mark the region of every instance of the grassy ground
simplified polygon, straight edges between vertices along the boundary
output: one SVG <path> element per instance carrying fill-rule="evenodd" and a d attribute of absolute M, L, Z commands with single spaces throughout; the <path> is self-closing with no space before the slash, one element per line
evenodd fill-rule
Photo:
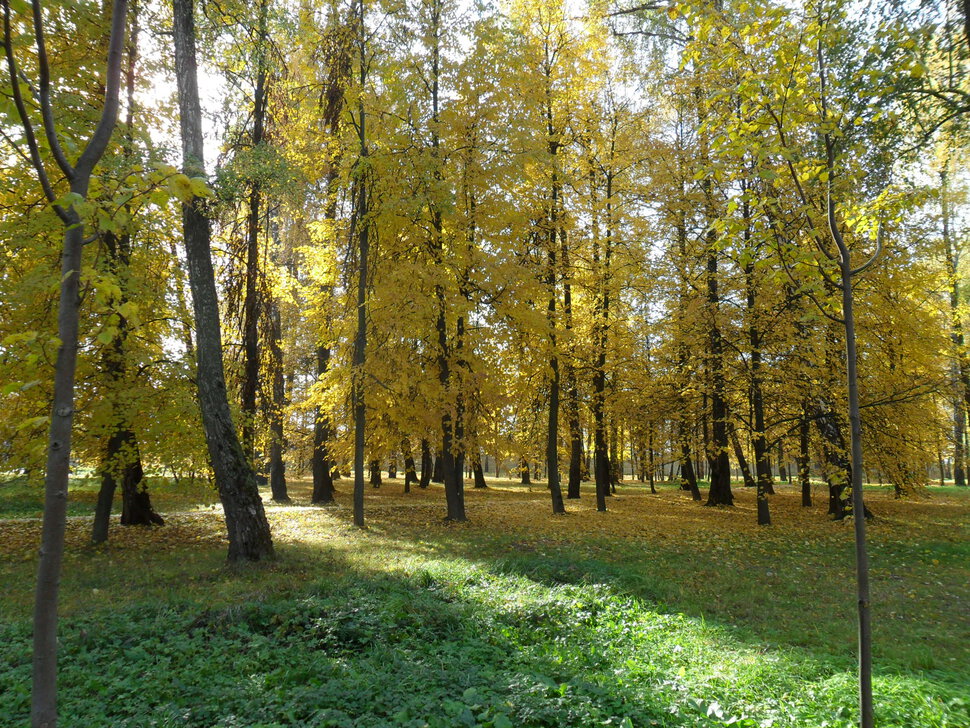
<path fill-rule="evenodd" d="M 208 488 L 158 487 L 155 502 L 170 514 L 165 528 L 114 528 L 106 547 L 87 546 L 88 518 L 70 521 L 62 594 L 62 712 L 66 726 L 620 726 L 852 726 L 855 627 L 851 524 L 828 521 L 820 493 L 817 508 L 802 509 L 798 494 L 783 487 L 771 501 L 774 526 L 757 528 L 752 494 L 738 487 L 736 508 L 703 509 L 670 485 L 651 496 L 641 488 L 621 488 L 608 513 L 596 513 L 591 491 L 569 504 L 566 517 L 553 517 L 541 485 L 529 490 L 503 481 L 486 491 L 467 490 L 467 524 L 445 524 L 441 488 L 402 494 L 400 480 L 366 492 L 367 530 L 359 533 L 350 523 L 349 483 L 342 480 L 336 506 L 312 508 L 306 482 L 292 484 L 293 505 L 268 508 L 280 557 L 275 563 L 233 571 L 226 568 L 222 517 Z M 913 728 L 970 724 L 970 493 L 934 487 L 921 497 L 895 501 L 885 489 L 870 489 L 875 648 L 878 725 Z M 25 519 L 0 521 L 0 725 L 22 725 L 28 708 L 30 602 L 39 523 Z M 0 518 L 36 515 L 25 504 L 23 485 L 0 485 Z M 77 512 L 92 512 L 93 488 L 83 482 L 72 496 Z"/>

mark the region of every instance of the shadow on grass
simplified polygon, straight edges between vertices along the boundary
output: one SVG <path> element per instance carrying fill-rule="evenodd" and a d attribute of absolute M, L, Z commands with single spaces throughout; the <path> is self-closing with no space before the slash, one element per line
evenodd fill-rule
<path fill-rule="evenodd" d="M 62 629 L 62 711 L 66 725 L 91 726 L 483 726 L 783 726 L 852 726 L 854 697 L 850 643 L 843 645 L 845 657 L 768 641 L 753 630 L 730 627 L 730 604 L 701 604 L 669 587 L 690 568 L 703 577 L 712 562 L 701 558 L 706 550 L 681 544 L 663 553 L 607 538 L 587 539 L 581 544 L 483 531 L 469 524 L 406 530 L 376 521 L 364 534 L 351 529 L 348 509 L 303 509 L 323 524 L 321 539 L 313 544 L 279 541 L 279 562 L 231 571 L 219 567 L 224 551 L 210 544 L 189 552 L 143 553 L 138 575 L 111 550 L 81 556 L 93 568 L 70 589 L 123 588 L 153 599 L 117 608 L 76 608 Z M 970 725 L 965 692 L 940 675 L 883 670 L 877 682 L 880 726 L 914 728 Z M 26 721 L 29 629 L 21 622 L 0 626 L 0 725 L 19 725 Z M 747 574 L 742 589 L 783 620 L 799 604 L 767 601 L 770 593 Z"/>

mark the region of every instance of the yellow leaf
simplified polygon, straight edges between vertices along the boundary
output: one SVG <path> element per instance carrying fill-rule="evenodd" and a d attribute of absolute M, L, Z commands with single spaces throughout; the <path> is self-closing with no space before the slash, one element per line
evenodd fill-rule
<path fill-rule="evenodd" d="M 172 176 L 168 180 L 167 185 L 171 193 L 183 203 L 187 203 L 191 201 L 195 195 L 192 182 L 185 174 L 177 174 Z"/>

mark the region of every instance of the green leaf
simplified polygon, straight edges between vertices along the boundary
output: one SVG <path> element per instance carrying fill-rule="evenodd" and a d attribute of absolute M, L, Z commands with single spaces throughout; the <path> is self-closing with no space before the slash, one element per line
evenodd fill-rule
<path fill-rule="evenodd" d="M 192 180 L 183 174 L 177 174 L 170 177 L 166 183 L 170 192 L 182 202 L 187 203 L 191 201 L 195 195 L 193 188 Z"/>
<path fill-rule="evenodd" d="M 61 207 L 65 209 L 68 209 L 81 203 L 83 203 L 85 198 L 81 195 L 73 191 L 65 194 L 55 200 L 53 204 Z"/>
<path fill-rule="evenodd" d="M 194 196 L 198 197 L 207 198 L 214 197 L 214 193 L 208 185 L 206 180 L 201 177 L 195 177 L 190 179 L 190 188 Z"/>

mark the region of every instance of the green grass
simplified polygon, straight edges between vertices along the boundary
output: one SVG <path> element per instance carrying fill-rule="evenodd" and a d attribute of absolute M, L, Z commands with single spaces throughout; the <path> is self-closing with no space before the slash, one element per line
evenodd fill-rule
<path fill-rule="evenodd" d="M 12 477 L 0 475 L 0 519 L 19 518 L 39 518 L 43 515 L 44 486 L 41 480 L 29 481 L 21 476 Z M 202 480 L 173 482 L 170 478 L 153 477 L 148 479 L 154 506 L 164 510 L 190 508 L 217 502 L 218 498 L 213 487 Z M 68 506 L 68 516 L 90 516 L 93 512 L 101 482 L 98 476 L 78 476 L 71 479 Z"/>
<path fill-rule="evenodd" d="M 61 646 L 61 710 L 64 726 L 441 726 L 735 726 L 846 727 L 854 725 L 855 699 L 850 527 L 811 517 L 767 530 L 737 526 L 744 509 L 701 509 L 671 499 L 673 519 L 650 531 L 650 518 L 666 518 L 665 501 L 631 493 L 614 500 L 609 514 L 572 512 L 565 520 L 539 514 L 541 492 L 469 494 L 470 510 L 483 498 L 496 522 L 481 516 L 471 524 L 447 527 L 440 522 L 440 491 L 395 497 L 368 492 L 371 528 L 361 534 L 349 526 L 347 509 L 272 509 L 280 559 L 270 564 L 230 571 L 223 565 L 224 545 L 203 534 L 198 519 L 150 530 L 116 532 L 107 547 L 74 549 L 65 565 Z M 880 728 L 970 727 L 965 575 L 970 556 L 963 501 L 922 504 L 919 523 L 896 522 L 908 504 L 878 503 L 872 530 L 876 631 L 876 706 Z M 29 591 L 33 560 L 0 563 L 0 629 L 0 725 L 24 725 L 29 707 Z M 772 501 L 777 521 L 804 515 L 781 495 Z M 188 546 L 178 540 L 198 531 L 200 536 Z M 690 518 L 703 518 L 703 528 L 690 530 Z"/>

